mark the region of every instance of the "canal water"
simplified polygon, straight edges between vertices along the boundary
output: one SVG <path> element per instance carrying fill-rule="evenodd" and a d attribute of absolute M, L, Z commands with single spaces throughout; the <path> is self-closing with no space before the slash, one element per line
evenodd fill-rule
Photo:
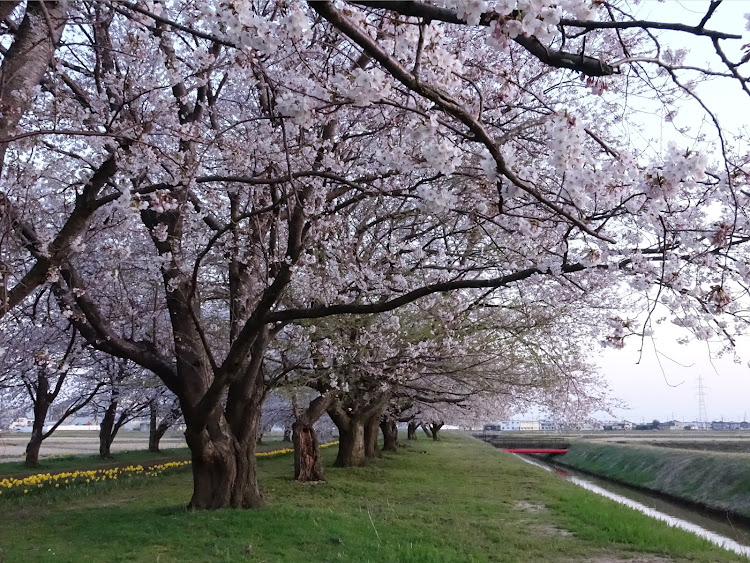
<path fill-rule="evenodd" d="M 622 486 L 607 480 L 580 474 L 573 470 L 564 469 L 524 455 L 517 456 L 526 462 L 557 474 L 564 479 L 593 492 L 639 511 L 651 517 L 696 534 L 730 551 L 750 557 L 750 526 L 744 522 L 733 522 L 730 516 L 704 512 L 671 502 L 652 494 Z"/>

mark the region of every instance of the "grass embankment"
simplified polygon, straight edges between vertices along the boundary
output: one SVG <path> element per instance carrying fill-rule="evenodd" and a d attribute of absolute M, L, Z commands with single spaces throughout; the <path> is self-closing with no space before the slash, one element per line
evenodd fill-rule
<path fill-rule="evenodd" d="M 0 505 L 0 542 L 6 562 L 54 561 L 304 561 L 437 562 L 524 561 L 595 562 L 736 561 L 740 558 L 684 531 L 673 529 L 613 502 L 590 493 L 477 440 L 465 436 L 449 435 L 441 442 L 421 440 L 364 468 L 348 469 L 327 468 L 328 484 L 298 484 L 291 479 L 291 455 L 259 459 L 261 484 L 269 504 L 266 509 L 189 512 L 184 507 L 191 489 L 190 469 L 180 469 L 151 480 L 90 486 L 84 496 L 71 489 L 55 495 L 25 496 Z M 336 454 L 334 447 L 322 451 L 328 467 Z"/>
<path fill-rule="evenodd" d="M 578 442 L 570 445 L 567 455 L 556 457 L 557 462 L 630 485 L 644 488 L 715 509 L 727 511 L 750 517 L 750 455 L 670 449 L 639 445 L 601 444 Z"/>

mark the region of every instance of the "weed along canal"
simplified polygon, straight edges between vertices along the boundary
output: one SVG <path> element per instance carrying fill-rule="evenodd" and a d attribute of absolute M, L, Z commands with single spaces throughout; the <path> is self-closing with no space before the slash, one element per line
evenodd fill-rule
<path fill-rule="evenodd" d="M 687 498 L 683 501 L 679 495 L 648 490 L 641 486 L 629 486 L 601 476 L 598 471 L 593 471 L 587 468 L 582 472 L 554 460 L 568 458 L 567 453 L 564 457 L 514 452 L 529 449 L 548 449 L 568 447 L 567 443 L 561 444 L 559 439 L 551 443 L 549 439 L 535 442 L 526 440 L 519 447 L 519 440 L 505 440 L 494 437 L 486 440 L 494 446 L 507 451 L 526 462 L 551 472 L 581 487 L 634 509 L 653 518 L 693 533 L 728 550 L 750 558 L 750 519 L 738 510 L 721 509 L 708 502 L 698 503 L 695 499 Z M 705 482 L 710 482 L 714 475 L 708 472 L 705 476 Z M 748 482 L 738 484 L 747 488 Z"/>

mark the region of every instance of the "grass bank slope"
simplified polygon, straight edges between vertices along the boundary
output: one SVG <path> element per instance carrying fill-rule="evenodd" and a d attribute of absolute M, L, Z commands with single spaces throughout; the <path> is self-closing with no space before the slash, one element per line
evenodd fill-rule
<path fill-rule="evenodd" d="M 605 444 L 578 442 L 571 444 L 565 456 L 559 456 L 556 460 L 569 466 L 632 485 L 648 489 L 700 504 L 711 508 L 728 511 L 750 517 L 750 455 L 682 450 L 639 445 Z"/>
<path fill-rule="evenodd" d="M 57 561 L 131 561 L 380 562 L 583 562 L 587 563 L 700 561 L 705 562 L 738 561 L 738 557 L 684 531 L 674 529 L 589 492 L 468 436 L 448 434 L 442 442 L 420 440 L 362 469 L 327 468 L 328 483 L 313 486 L 292 481 L 292 456 L 260 459 L 261 482 L 269 507 L 251 511 L 224 510 L 192 513 L 184 509 L 191 489 L 191 473 L 187 468 L 149 480 L 91 486 L 0 501 L 0 558 L 8 562 Z M 322 451 L 328 467 L 335 456 L 335 447 Z"/>

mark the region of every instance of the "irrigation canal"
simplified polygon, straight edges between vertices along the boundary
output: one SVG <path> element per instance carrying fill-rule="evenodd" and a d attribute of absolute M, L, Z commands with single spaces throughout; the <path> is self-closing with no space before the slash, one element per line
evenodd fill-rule
<path fill-rule="evenodd" d="M 750 557 L 750 525 L 746 522 L 733 522 L 730 516 L 704 512 L 694 508 L 668 501 L 658 495 L 626 487 L 605 479 L 580 474 L 575 471 L 548 463 L 535 456 L 514 454 L 526 462 L 555 473 L 562 478 L 593 492 L 635 509 L 651 517 L 696 534 L 730 551 Z"/>

